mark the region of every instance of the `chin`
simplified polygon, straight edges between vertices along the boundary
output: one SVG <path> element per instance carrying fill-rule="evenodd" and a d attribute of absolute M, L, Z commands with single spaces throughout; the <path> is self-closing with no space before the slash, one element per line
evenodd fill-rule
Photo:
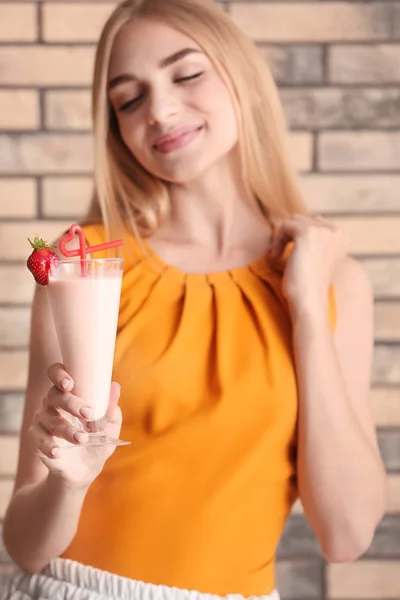
<path fill-rule="evenodd" d="M 191 160 L 187 162 L 183 161 L 174 167 L 167 170 L 158 170 L 155 174 L 158 178 L 168 183 L 177 184 L 185 184 L 193 182 L 202 177 L 213 165 L 205 164 L 202 165 L 200 160 Z"/>

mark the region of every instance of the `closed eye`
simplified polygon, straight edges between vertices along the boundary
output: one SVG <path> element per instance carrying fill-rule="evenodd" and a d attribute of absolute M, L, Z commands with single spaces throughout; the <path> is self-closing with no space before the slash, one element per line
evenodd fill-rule
<path fill-rule="evenodd" d="M 174 81 L 178 83 L 192 80 L 199 78 L 202 74 L 203 76 L 203 72 L 199 72 L 190 76 L 179 78 Z"/>
<path fill-rule="evenodd" d="M 118 110 L 119 112 L 123 112 L 131 108 L 132 108 L 136 105 L 142 100 L 143 96 L 143 94 L 141 94 L 133 99 L 126 102 L 120 106 Z M 174 83 L 182 83 L 197 79 L 201 76 L 202 76 L 204 72 L 200 72 L 194 74 L 190 76 L 179 78 L 175 80 L 174 79 Z"/>
<path fill-rule="evenodd" d="M 122 112 L 127 110 L 132 107 L 133 107 L 142 99 L 143 95 L 142 93 L 141 95 L 133 99 L 128 101 L 121 105 L 118 109 L 119 112 Z"/>

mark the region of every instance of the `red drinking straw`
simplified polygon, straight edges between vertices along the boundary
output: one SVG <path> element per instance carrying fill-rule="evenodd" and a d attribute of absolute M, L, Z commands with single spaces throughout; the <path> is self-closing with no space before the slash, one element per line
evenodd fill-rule
<path fill-rule="evenodd" d="M 108 249 L 118 247 L 123 245 L 123 240 L 110 241 L 100 245 L 90 247 L 86 245 L 86 239 L 82 227 L 78 224 L 72 224 L 67 234 L 60 239 L 58 246 L 60 253 L 69 258 L 80 256 L 81 270 L 81 276 L 87 278 L 86 255 L 99 251 Z M 75 250 L 67 250 L 66 245 L 73 240 L 77 232 L 79 240 L 79 249 Z"/>

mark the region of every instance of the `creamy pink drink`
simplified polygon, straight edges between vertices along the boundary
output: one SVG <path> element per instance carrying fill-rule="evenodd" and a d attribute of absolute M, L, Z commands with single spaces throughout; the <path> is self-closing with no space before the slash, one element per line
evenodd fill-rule
<path fill-rule="evenodd" d="M 75 381 L 74 394 L 83 399 L 86 405 L 94 409 L 93 420 L 99 420 L 106 414 L 109 400 L 118 316 L 122 277 L 122 269 L 106 268 L 107 261 L 101 260 L 88 261 L 88 273 L 86 277 L 80 276 L 80 262 L 61 262 L 58 268 L 53 269 L 49 277 L 48 292 L 61 353 L 64 365 Z M 89 268 L 92 263 L 96 268 Z M 116 262 L 111 259 L 108 264 Z"/>
<path fill-rule="evenodd" d="M 88 441 L 84 444 L 93 446 L 114 445 L 123 445 L 131 443 L 107 436 L 107 415 L 109 403 L 123 270 L 123 259 L 87 259 L 87 255 L 123 246 L 123 239 L 106 242 L 100 245 L 88 246 L 83 228 L 75 222 L 58 242 L 59 253 L 68 259 L 62 261 L 44 240 L 36 236 L 33 242 L 28 238 L 32 250 L 26 264 L 37 284 L 47 289 L 63 363 L 74 381 L 73 393 L 81 398 L 86 406 L 93 408 L 93 415 L 90 422 L 73 418 L 74 422 L 88 432 Z M 68 249 L 66 245 L 75 240 L 77 234 L 79 241 L 79 248 Z M 76 447 L 73 443 L 68 443 L 67 447 Z"/>
<path fill-rule="evenodd" d="M 122 279 L 123 259 L 87 259 L 61 261 L 58 266 L 52 267 L 48 280 L 47 288 L 62 359 L 67 371 L 74 380 L 73 394 L 84 400 L 85 405 L 93 408 L 94 412 L 91 422 L 89 441 L 92 445 L 103 445 L 107 443 L 122 445 L 121 440 L 110 440 L 102 433 L 109 402 Z"/>

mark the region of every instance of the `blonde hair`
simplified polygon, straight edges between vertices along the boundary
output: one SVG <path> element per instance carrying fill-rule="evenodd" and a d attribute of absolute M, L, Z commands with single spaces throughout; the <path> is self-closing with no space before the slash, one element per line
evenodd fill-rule
<path fill-rule="evenodd" d="M 230 92 L 238 120 L 240 156 L 244 181 L 251 196 L 256 199 L 262 215 L 270 220 L 287 218 L 295 213 L 310 214 L 301 196 L 294 169 L 290 163 L 285 120 L 277 89 L 270 70 L 254 45 L 212 0 L 126 0 L 115 8 L 105 25 L 98 44 L 95 63 L 92 103 L 95 155 L 94 192 L 90 211 L 86 223 L 104 222 L 108 236 L 116 237 L 127 227 L 137 236 L 150 237 L 162 223 L 169 209 L 169 197 L 164 183 L 146 171 L 129 151 L 121 139 L 116 119 L 109 102 L 107 92 L 108 72 L 113 43 L 122 26 L 130 20 L 138 18 L 154 19 L 180 31 L 195 41 L 209 58 Z"/>

